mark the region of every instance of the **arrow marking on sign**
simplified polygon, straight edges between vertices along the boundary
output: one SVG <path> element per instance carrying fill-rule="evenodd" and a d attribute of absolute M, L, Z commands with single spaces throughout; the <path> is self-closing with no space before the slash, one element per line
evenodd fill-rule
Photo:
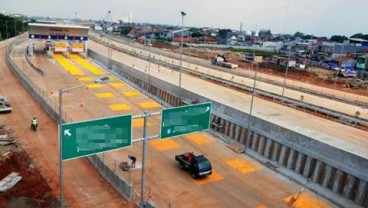
<path fill-rule="evenodd" d="M 64 130 L 64 135 L 68 136 L 72 136 L 71 131 L 70 133 L 70 129 L 66 129 L 68 130 Z"/>
<path fill-rule="evenodd" d="M 210 109 L 210 107 L 206 107 L 206 111 L 207 113 Z"/>

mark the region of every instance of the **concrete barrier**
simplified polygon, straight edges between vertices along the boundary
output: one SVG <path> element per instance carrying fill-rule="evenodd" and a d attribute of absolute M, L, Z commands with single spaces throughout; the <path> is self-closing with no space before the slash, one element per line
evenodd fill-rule
<path fill-rule="evenodd" d="M 196 100 L 200 102 L 212 102 L 212 111 L 211 120 L 217 125 L 211 125 L 211 129 L 213 133 L 218 134 L 229 142 L 235 142 L 245 146 L 249 155 L 254 157 L 270 168 L 270 164 L 274 164 L 271 169 L 276 169 L 280 167 L 278 171 L 293 178 L 293 180 L 304 183 L 307 178 L 312 178 L 313 185 L 309 187 L 311 189 L 342 207 L 368 207 L 368 173 L 368 161 L 361 157 L 326 144 L 322 142 L 286 128 L 277 125 L 253 116 L 251 120 L 250 129 L 247 129 L 250 115 L 184 89 L 180 90 L 177 86 L 153 77 L 148 78 L 148 74 L 118 62 L 112 60 L 112 68 L 110 71 L 141 90 L 146 92 L 161 103 L 174 105 L 182 105 L 184 100 Z M 91 50 L 89 50 L 89 57 L 101 63 L 106 62 L 106 57 Z"/>

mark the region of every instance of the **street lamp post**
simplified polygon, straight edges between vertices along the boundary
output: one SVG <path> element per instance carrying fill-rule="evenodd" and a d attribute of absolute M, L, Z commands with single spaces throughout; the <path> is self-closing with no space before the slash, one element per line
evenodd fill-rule
<path fill-rule="evenodd" d="M 284 96 L 284 93 L 286 85 L 286 81 L 288 73 L 289 64 L 290 54 L 291 56 L 291 51 L 289 51 L 289 52 L 286 63 L 286 69 L 284 77 L 284 80 L 282 92 L 282 96 Z"/>
<path fill-rule="evenodd" d="M 14 17 L 14 37 L 17 36 L 16 31 L 16 19 Z"/>
<path fill-rule="evenodd" d="M 149 55 L 148 66 L 149 81 L 149 86 L 151 83 L 151 75 L 150 71 L 151 67 L 150 68 L 151 58 L 151 50 L 152 44 L 150 42 L 148 45 L 149 49 L 149 53 L 148 57 Z"/>
<path fill-rule="evenodd" d="M 69 88 L 65 89 L 59 89 L 59 121 L 58 119 L 59 127 L 58 131 L 59 151 L 59 169 L 60 195 L 60 207 L 63 208 L 64 204 L 63 201 L 63 171 L 62 152 L 63 154 L 62 147 L 62 126 L 63 122 L 62 107 L 62 97 L 63 93 L 64 93 L 71 90 L 86 86 L 92 84 L 92 83 L 89 83 L 85 84 Z M 101 83 L 105 81 L 109 80 L 109 77 L 103 77 L 95 79 L 93 83 L 97 83 Z"/>
<path fill-rule="evenodd" d="M 181 33 L 181 38 L 180 53 L 180 66 L 179 81 L 179 88 L 181 88 L 181 83 L 182 67 L 182 62 L 183 46 L 183 29 L 184 17 L 186 14 L 185 12 L 181 11 L 182 22 Z"/>
<path fill-rule="evenodd" d="M 256 63 L 256 67 L 254 77 L 253 87 L 252 92 L 251 102 L 250 106 L 250 110 L 248 118 L 248 122 L 247 129 L 248 129 L 247 133 L 247 137 L 245 147 L 247 146 L 247 143 L 249 143 L 250 137 L 250 127 L 252 118 L 252 114 L 253 108 L 254 98 L 256 87 L 257 76 L 258 68 L 258 63 Z M 252 67 L 254 67 L 255 61 L 255 54 L 253 50 L 253 62 Z"/>
<path fill-rule="evenodd" d="M 112 56 L 111 41 L 111 35 L 113 34 L 110 34 L 110 37 L 108 39 L 108 69 L 111 69 L 112 62 L 111 58 L 112 60 Z M 108 19 L 110 16 L 110 28 L 112 25 L 112 19 L 111 12 L 109 9 L 108 14 Z"/>
<path fill-rule="evenodd" d="M 5 21 L 6 25 L 6 39 L 10 38 L 8 36 L 8 31 L 7 22 L 9 21 Z"/>
<path fill-rule="evenodd" d="M 336 90 L 337 83 L 338 79 L 339 72 L 341 71 L 342 65 L 342 59 L 344 46 L 342 43 L 341 47 L 340 60 L 340 65 L 338 70 L 335 70 L 336 75 L 335 80 L 334 86 L 334 90 Z"/>

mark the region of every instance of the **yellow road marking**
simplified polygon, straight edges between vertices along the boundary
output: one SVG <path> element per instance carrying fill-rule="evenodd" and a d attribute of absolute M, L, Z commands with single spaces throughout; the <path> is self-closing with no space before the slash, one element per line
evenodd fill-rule
<path fill-rule="evenodd" d="M 138 96 L 142 94 L 138 91 L 134 90 L 135 91 L 128 91 L 122 92 L 125 96 L 129 97 L 134 96 Z"/>
<path fill-rule="evenodd" d="M 307 193 L 302 193 L 298 198 L 292 205 L 293 208 L 330 208 L 332 207 L 325 202 Z M 290 200 L 293 196 L 294 198 L 298 195 L 296 193 L 295 195 L 291 195 L 286 197 L 283 199 L 286 203 L 290 202 Z"/>
<path fill-rule="evenodd" d="M 245 174 L 248 173 L 256 171 L 262 168 L 261 167 L 261 166 L 246 158 L 236 158 L 226 161 L 227 164 L 238 171 Z"/>
<path fill-rule="evenodd" d="M 74 75 L 84 75 L 84 73 L 78 68 L 74 65 L 67 59 L 62 55 L 60 54 L 55 54 L 55 58 L 61 66 L 71 74 Z"/>
<path fill-rule="evenodd" d="M 210 183 L 211 183 L 225 179 L 224 178 L 224 177 L 218 173 L 216 171 L 212 170 L 212 174 L 204 178 L 202 178 L 194 181 L 198 185 L 204 185 Z"/>
<path fill-rule="evenodd" d="M 112 76 L 107 76 L 109 77 L 109 81 L 115 81 L 116 79 L 116 78 Z"/>
<path fill-rule="evenodd" d="M 143 127 L 144 123 L 144 119 L 142 118 L 136 118 L 138 119 L 133 119 L 133 125 L 134 129 L 136 127 Z M 147 126 L 151 126 L 153 125 L 149 122 L 147 122 Z"/>
<path fill-rule="evenodd" d="M 149 101 L 145 102 L 139 103 L 140 106 L 144 108 L 156 108 L 161 106 L 157 103 L 153 101 Z"/>
<path fill-rule="evenodd" d="M 180 145 L 176 143 L 176 142 L 171 139 L 166 139 L 164 140 L 154 140 L 150 141 L 150 143 L 156 150 L 160 151 L 164 151 L 177 148 L 180 148 Z"/>
<path fill-rule="evenodd" d="M 208 143 L 212 141 L 212 138 L 209 137 L 202 133 L 196 133 L 192 134 L 185 136 L 194 142 L 198 144 L 204 144 Z"/>
<path fill-rule="evenodd" d="M 126 104 L 112 104 L 114 105 L 109 105 L 109 108 L 114 111 L 119 111 L 130 110 L 131 108 Z"/>
<path fill-rule="evenodd" d="M 109 92 L 108 92 L 106 93 L 95 93 L 95 95 L 99 98 L 111 98 L 115 96 L 111 93 Z"/>
<path fill-rule="evenodd" d="M 109 83 L 110 85 L 117 88 L 119 87 L 123 87 L 126 85 L 124 83 L 120 82 L 115 82 L 113 83 Z"/>
<path fill-rule="evenodd" d="M 74 60 L 82 66 L 92 73 L 96 75 L 102 75 L 106 73 L 102 70 L 91 64 L 84 59 L 79 56 L 80 55 L 72 54 L 71 56 L 73 59 Z"/>
<path fill-rule="evenodd" d="M 263 205 L 259 205 L 255 207 L 253 208 L 269 208 L 267 206 Z"/>
<path fill-rule="evenodd" d="M 96 83 L 94 84 L 87 85 L 87 89 L 90 89 L 101 88 L 101 84 Z"/>
<path fill-rule="evenodd" d="M 81 77 L 77 79 L 80 81 L 93 81 L 93 78 L 91 77 Z"/>

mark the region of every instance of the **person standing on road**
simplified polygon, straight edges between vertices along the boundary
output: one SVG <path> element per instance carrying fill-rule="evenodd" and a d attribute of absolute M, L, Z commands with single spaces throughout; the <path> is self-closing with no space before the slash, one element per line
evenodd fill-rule
<path fill-rule="evenodd" d="M 37 128 L 38 124 L 37 119 L 34 117 L 31 121 L 31 127 L 33 128 Z"/>
<path fill-rule="evenodd" d="M 131 167 L 134 168 L 135 168 L 136 158 L 136 157 L 132 155 L 128 155 L 128 157 L 131 161 Z"/>

